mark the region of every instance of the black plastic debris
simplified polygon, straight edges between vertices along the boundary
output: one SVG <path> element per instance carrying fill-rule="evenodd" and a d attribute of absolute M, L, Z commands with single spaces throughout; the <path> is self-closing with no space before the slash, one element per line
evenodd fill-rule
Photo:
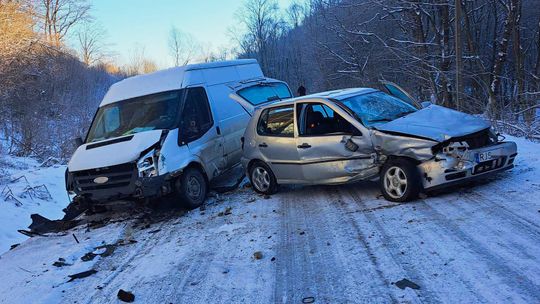
<path fill-rule="evenodd" d="M 106 257 L 112 255 L 114 252 L 117 246 L 123 245 L 123 242 L 122 244 L 118 243 L 114 244 L 111 244 L 103 245 L 96 247 L 95 247 L 94 251 L 86 253 L 85 255 L 81 257 L 81 260 L 85 262 L 93 260 L 96 256 Z M 93 253 L 98 250 L 102 250 L 103 249 L 105 250 L 101 253 Z"/>
<path fill-rule="evenodd" d="M 401 289 L 404 289 L 408 287 L 412 289 L 420 289 L 420 286 L 413 282 L 405 278 L 401 280 L 396 282 L 395 283 L 396 286 Z"/>
<path fill-rule="evenodd" d="M 18 231 L 26 235 L 32 236 L 35 235 L 41 235 L 46 233 L 57 232 L 68 230 L 78 225 L 80 221 L 76 220 L 67 221 L 63 220 L 50 220 L 38 214 L 31 214 L 32 224 L 28 227 L 31 231 Z"/>
<path fill-rule="evenodd" d="M 70 282 L 71 282 L 77 279 L 80 279 L 88 277 L 96 273 L 97 273 L 97 271 L 93 269 L 90 270 L 86 271 L 71 275 L 69 275 L 67 276 L 71 279 L 67 281 Z"/>
<path fill-rule="evenodd" d="M 59 258 L 57 262 L 56 260 L 52 265 L 56 267 L 72 266 L 71 265 L 73 264 L 70 264 L 66 263 L 65 259 L 63 258 Z"/>
<path fill-rule="evenodd" d="M 120 289 L 118 292 L 117 296 L 119 300 L 130 303 L 135 301 L 135 295 L 132 293 L 128 291 L 124 291 L 123 289 Z"/>

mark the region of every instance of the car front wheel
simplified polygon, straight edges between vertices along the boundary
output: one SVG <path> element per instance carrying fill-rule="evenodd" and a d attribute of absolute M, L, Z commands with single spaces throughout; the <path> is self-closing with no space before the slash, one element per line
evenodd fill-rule
<path fill-rule="evenodd" d="M 277 190 L 278 185 L 275 177 L 273 173 L 269 167 L 263 162 L 257 161 L 250 167 L 249 174 L 250 181 L 253 188 L 256 192 L 269 195 L 275 193 Z"/>
<path fill-rule="evenodd" d="M 386 199 L 393 202 L 405 202 L 417 198 L 421 190 L 421 184 L 420 175 L 416 166 L 413 162 L 405 159 L 395 159 L 387 162 L 383 167 L 380 174 L 380 184 L 382 193 L 385 198 Z"/>

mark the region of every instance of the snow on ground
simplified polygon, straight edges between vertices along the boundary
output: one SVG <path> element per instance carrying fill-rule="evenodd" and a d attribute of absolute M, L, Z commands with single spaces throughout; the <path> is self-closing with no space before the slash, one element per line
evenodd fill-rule
<path fill-rule="evenodd" d="M 279 193 L 267 198 L 256 195 L 247 187 L 231 193 L 210 198 L 204 208 L 186 212 L 125 213 L 112 219 L 114 223 L 102 227 L 84 226 L 75 228 L 65 233 L 33 238 L 0 256 L 0 303 L 116 303 L 118 289 L 132 291 L 139 303 L 300 303 L 313 297 L 316 303 L 460 302 L 539 303 L 540 296 L 540 145 L 516 138 L 508 138 L 518 143 L 519 154 L 515 168 L 486 181 L 472 183 L 405 204 L 394 204 L 382 199 L 376 183 L 369 182 L 338 186 L 282 187 Z M 89 252 L 100 253 L 96 246 L 117 244 L 113 253 L 86 261 L 80 259 Z M 69 275 L 93 269 L 98 272 L 87 277 L 69 282 Z M 420 289 L 398 288 L 397 282 L 405 278 L 419 285 Z M 57 267 L 51 265 L 61 257 L 68 265 Z M 263 254 L 260 260 L 253 256 L 258 250 Z"/>
<path fill-rule="evenodd" d="M 55 165 L 48 167 L 44 167 L 34 159 L 2 155 L 0 161 L 0 253 L 7 251 L 13 245 L 23 241 L 28 238 L 16 230 L 22 229 L 26 230 L 31 223 L 30 214 L 38 213 L 46 217 L 54 219 L 62 218 L 64 214 L 61 210 L 66 207 L 69 201 L 65 188 L 64 175 L 66 167 L 61 165 Z"/>

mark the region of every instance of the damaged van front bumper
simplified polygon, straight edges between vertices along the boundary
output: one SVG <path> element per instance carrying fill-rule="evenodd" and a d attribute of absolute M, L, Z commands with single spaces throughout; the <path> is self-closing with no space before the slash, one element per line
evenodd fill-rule
<path fill-rule="evenodd" d="M 126 164 L 102 168 L 71 172 L 67 172 L 66 179 L 66 184 L 68 192 L 73 193 L 90 201 L 100 203 L 117 200 L 126 199 L 140 199 L 158 197 L 165 195 L 172 192 L 172 176 L 167 174 L 151 177 L 140 177 L 135 164 Z"/>
<path fill-rule="evenodd" d="M 454 184 L 463 182 L 473 178 L 492 174 L 504 170 L 511 169 L 514 165 L 514 161 L 517 154 L 517 145 L 513 142 L 501 142 L 481 148 L 467 150 L 459 157 L 448 155 L 438 155 L 433 159 L 423 162 L 418 165 L 421 174 L 423 186 L 425 190 L 433 190 Z"/>

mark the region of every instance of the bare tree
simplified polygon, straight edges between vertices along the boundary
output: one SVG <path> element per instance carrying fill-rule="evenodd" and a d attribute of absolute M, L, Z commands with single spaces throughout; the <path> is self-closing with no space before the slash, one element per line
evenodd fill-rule
<path fill-rule="evenodd" d="M 107 45 L 104 41 L 106 37 L 106 33 L 104 29 L 99 24 L 95 23 L 85 23 L 81 29 L 77 32 L 78 47 L 80 55 L 82 62 L 89 66 L 93 65 L 102 61 L 107 55 Z"/>
<path fill-rule="evenodd" d="M 270 65 L 268 61 L 272 52 L 271 48 L 272 39 L 278 36 L 283 24 L 279 14 L 279 8 L 276 0 L 246 0 L 243 8 L 238 12 L 238 17 L 243 24 L 246 30 L 245 34 L 242 38 L 241 43 L 242 50 L 247 53 L 254 53 L 258 55 L 259 62 L 264 70 L 268 71 Z"/>
<path fill-rule="evenodd" d="M 55 46 L 60 46 L 63 39 L 76 24 L 89 19 L 90 5 L 87 0 L 40 0 L 40 4 L 39 8 L 41 12 L 41 17 L 43 25 L 43 29 L 49 43 Z"/>
<path fill-rule="evenodd" d="M 200 48 L 199 45 L 192 36 L 187 33 L 185 33 L 173 26 L 170 31 L 168 44 L 170 53 L 173 58 L 174 64 L 176 66 L 181 66 L 189 64 L 197 55 L 198 49 Z"/>
<path fill-rule="evenodd" d="M 144 74 L 156 71 L 158 68 L 156 63 L 146 57 L 145 50 L 144 46 L 138 45 L 132 50 L 128 64 L 122 69 L 124 73 L 128 76 L 132 76 L 137 75 Z"/>

